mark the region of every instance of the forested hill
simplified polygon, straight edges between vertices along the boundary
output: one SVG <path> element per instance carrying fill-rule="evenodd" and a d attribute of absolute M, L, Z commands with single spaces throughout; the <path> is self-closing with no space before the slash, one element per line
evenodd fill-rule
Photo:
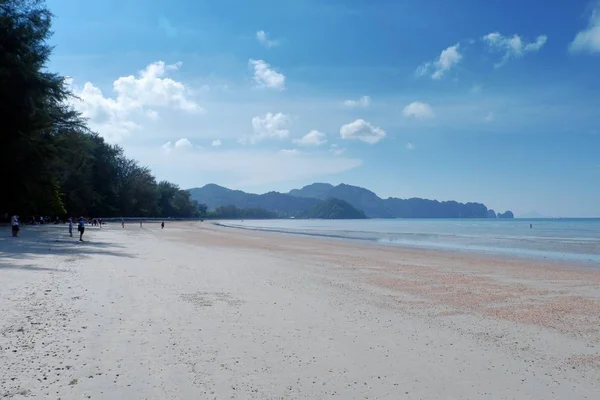
<path fill-rule="evenodd" d="M 307 212 L 307 218 L 326 219 L 365 219 L 366 217 L 364 212 L 354 207 L 347 202 L 343 200 L 331 198 L 332 199 L 324 200 L 316 205 Z"/>
<path fill-rule="evenodd" d="M 257 207 L 278 213 L 281 216 L 302 216 L 321 201 L 329 199 L 336 199 L 343 200 L 355 208 L 362 211 L 370 218 L 497 218 L 511 218 L 513 214 L 509 211 L 497 215 L 494 210 L 490 210 L 482 203 L 461 203 L 454 201 L 442 201 L 414 198 L 406 199 L 392 198 L 382 199 L 370 190 L 360 187 L 343 184 L 336 186 L 323 183 L 317 183 L 285 193 L 272 192 L 260 195 L 247 193 L 242 191 L 228 189 L 211 183 L 201 188 L 190 189 L 191 196 L 194 200 L 207 205 L 209 209 L 214 209 L 220 206 L 231 205 L 242 208 L 249 207 Z"/>
<path fill-rule="evenodd" d="M 205 214 L 205 209 L 192 200 L 188 192 L 169 182 L 157 182 L 149 169 L 126 157 L 122 148 L 105 143 L 102 138 L 87 128 L 86 123 L 68 104 L 72 95 L 64 77 L 47 70 L 46 66 L 53 49 L 48 43 L 51 32 L 52 16 L 42 1 L 26 0 L 2 0 L 0 4 L 0 146 L 2 153 L 0 160 L 0 176 L 3 194 L 0 198 L 0 216 L 16 214 L 23 216 L 31 215 L 66 216 L 141 216 L 190 217 Z"/>

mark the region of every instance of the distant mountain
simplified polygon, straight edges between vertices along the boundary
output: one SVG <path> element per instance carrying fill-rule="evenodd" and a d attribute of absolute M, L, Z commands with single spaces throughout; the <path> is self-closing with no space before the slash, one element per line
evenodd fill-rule
<path fill-rule="evenodd" d="M 492 217 L 485 205 L 478 203 L 460 203 L 453 201 L 440 202 L 436 200 L 430 200 L 417 198 L 405 199 L 392 198 L 382 199 L 371 191 L 360 187 L 345 184 L 341 184 L 334 187 L 330 185 L 331 189 L 325 194 L 326 184 L 316 184 L 321 199 L 334 198 L 345 200 L 353 206 L 364 211 L 369 218 L 485 218 Z M 289 193 L 295 195 L 300 194 L 307 195 L 315 192 L 314 184 Z"/>
<path fill-rule="evenodd" d="M 497 214 L 497 218 L 502 219 L 512 219 L 514 218 L 514 214 L 510 211 L 506 211 L 505 213 L 499 213 Z"/>
<path fill-rule="evenodd" d="M 259 208 L 274 212 L 281 216 L 298 216 L 304 213 L 312 207 L 319 203 L 319 199 L 295 197 L 287 194 L 275 192 L 270 192 L 262 195 L 252 194 L 237 190 L 233 190 L 214 184 L 208 184 L 201 188 L 188 189 L 192 198 L 200 203 L 206 204 L 209 210 L 214 210 L 221 206 L 234 206 L 241 209 L 254 208 Z"/>
<path fill-rule="evenodd" d="M 312 198 L 324 200 L 328 199 L 330 197 L 330 193 L 334 186 L 330 184 L 324 183 L 314 183 L 306 186 L 301 189 L 294 189 L 289 192 L 289 196 L 290 195 L 297 197 Z"/>
<path fill-rule="evenodd" d="M 347 202 L 343 200 L 332 198 L 319 203 L 310 209 L 306 215 L 308 218 L 329 219 L 365 219 L 366 217 L 365 213 L 361 210 L 357 209 Z"/>
<path fill-rule="evenodd" d="M 286 194 L 275 192 L 271 192 L 261 195 L 246 193 L 242 191 L 228 189 L 214 184 L 210 184 L 200 188 L 189 189 L 192 198 L 200 203 L 206 204 L 209 210 L 213 210 L 220 206 L 235 206 L 239 208 L 260 208 L 274 212 L 283 217 L 296 216 L 303 216 L 321 201 L 331 199 L 337 199 L 345 201 L 355 208 L 364 212 L 367 217 L 372 218 L 496 218 L 496 213 L 480 203 L 461 203 L 454 201 L 440 201 L 415 198 L 406 199 L 392 198 L 383 199 L 365 188 L 344 184 L 336 186 L 324 183 L 316 183 L 299 189 L 295 189 Z M 512 218 L 512 213 L 508 211 L 504 213 L 498 213 L 497 218 Z"/>

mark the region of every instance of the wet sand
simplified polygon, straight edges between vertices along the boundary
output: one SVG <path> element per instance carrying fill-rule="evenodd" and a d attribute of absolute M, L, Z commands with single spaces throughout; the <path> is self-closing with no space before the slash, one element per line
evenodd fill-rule
<path fill-rule="evenodd" d="M 21 238 L 13 239 L 7 230 L 0 240 L 0 398 L 93 399 L 445 399 L 595 399 L 600 390 L 600 270 L 573 265 L 454 252 L 400 248 L 217 227 L 206 223 L 168 223 L 163 231 L 158 224 L 128 224 L 124 230 L 116 223 L 102 229 L 89 227 L 85 244 L 68 237 L 65 226 L 24 227 Z"/>

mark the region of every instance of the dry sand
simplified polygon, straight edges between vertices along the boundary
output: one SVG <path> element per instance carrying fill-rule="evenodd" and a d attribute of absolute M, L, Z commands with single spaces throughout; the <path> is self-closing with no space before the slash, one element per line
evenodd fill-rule
<path fill-rule="evenodd" d="M 600 272 L 591 268 L 449 252 L 389 248 L 346 242 L 220 228 L 206 223 L 168 223 L 164 231 L 156 224 L 87 228 L 85 244 L 68 237 L 64 226 L 24 227 L 21 238 L 11 238 L 8 228 L 0 238 L 0 398 L 83 399 L 493 399 L 599 399 L 600 387 Z"/>

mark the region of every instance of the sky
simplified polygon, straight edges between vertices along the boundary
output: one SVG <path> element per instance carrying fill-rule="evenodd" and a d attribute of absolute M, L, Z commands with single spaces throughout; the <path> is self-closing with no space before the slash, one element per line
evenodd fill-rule
<path fill-rule="evenodd" d="M 600 217 L 600 2 L 580 1 L 527 2 L 512 0 L 420 0 L 257 0 L 253 1 L 143 0 L 84 2 L 77 0 L 46 0 L 54 16 L 52 44 L 56 47 L 47 68 L 68 77 L 77 99 L 72 103 L 102 137 L 124 148 L 127 155 L 150 167 L 159 180 L 168 179 L 186 189 L 212 183 L 252 192 L 285 191 L 315 182 L 344 183 L 366 187 L 382 197 L 421 197 L 441 200 L 478 201 L 498 211 L 512 210 L 518 215 L 534 211 L 547 216 Z"/>

